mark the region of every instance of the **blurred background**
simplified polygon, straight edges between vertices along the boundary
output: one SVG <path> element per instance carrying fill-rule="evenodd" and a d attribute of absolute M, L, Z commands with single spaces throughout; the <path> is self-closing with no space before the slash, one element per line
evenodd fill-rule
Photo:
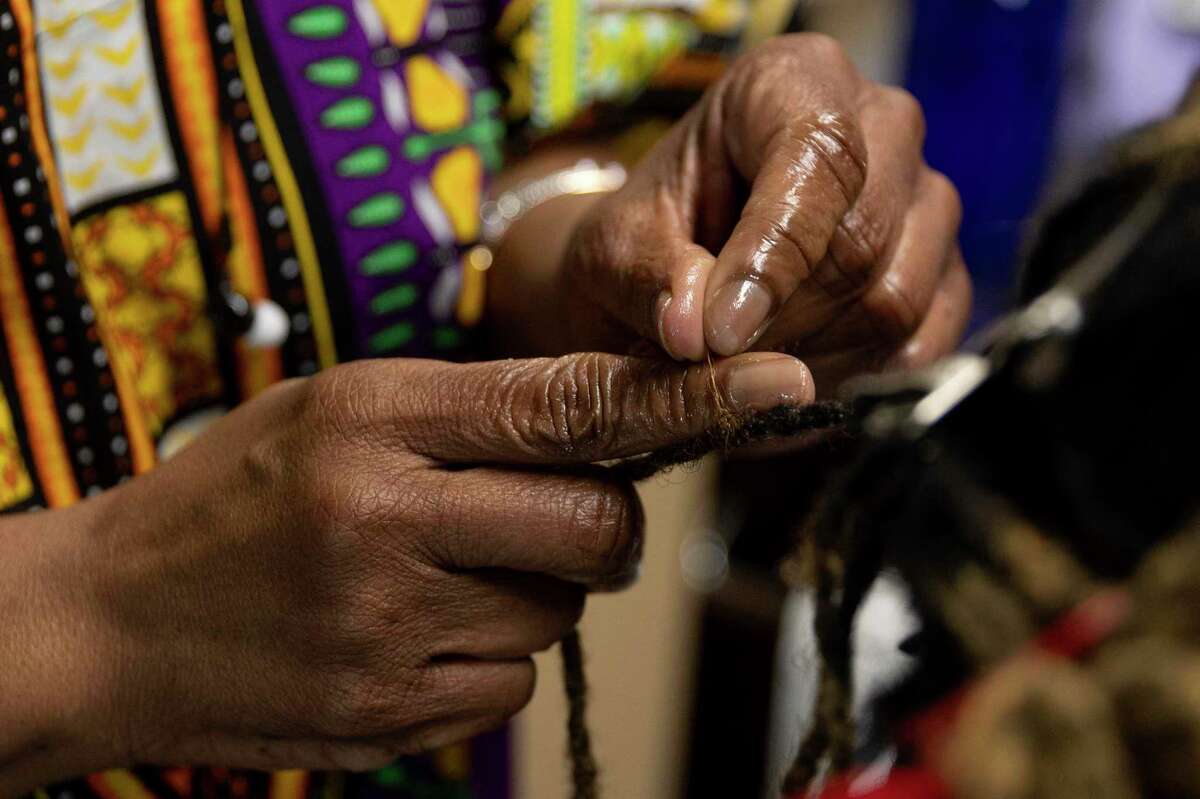
<path fill-rule="evenodd" d="M 804 685 L 811 668 L 803 643 L 803 602 L 787 594 L 777 570 L 836 446 L 834 441 L 817 464 L 803 458 L 709 464 L 655 480 L 644 489 L 649 536 L 642 579 L 630 593 L 591 599 L 583 630 L 592 689 L 591 721 L 608 798 L 655 799 L 769 796 L 783 755 L 796 745 L 803 725 Z M 1172 109 L 1200 64 L 1200 0 L 762 0 L 754 3 L 737 46 L 746 46 L 772 29 L 819 30 L 839 38 L 867 76 L 906 87 L 923 103 L 928 121 L 927 160 L 954 180 L 964 199 L 962 246 L 976 284 L 975 329 L 1006 309 L 1025 241 L 1041 210 L 1069 193 L 1104 153 L 1106 141 Z M 559 799 L 566 794 L 564 705 L 556 653 L 541 657 L 538 694 L 515 728 L 518 798 Z M 865 656 L 886 659 L 892 648 L 866 646 Z"/>

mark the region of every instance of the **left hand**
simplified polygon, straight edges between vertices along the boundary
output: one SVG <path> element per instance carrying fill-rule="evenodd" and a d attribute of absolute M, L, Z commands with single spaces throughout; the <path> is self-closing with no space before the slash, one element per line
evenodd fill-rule
<path fill-rule="evenodd" d="M 648 339 L 679 360 L 701 360 L 709 352 L 725 357 L 753 348 L 785 351 L 807 362 L 823 394 L 847 376 L 888 365 L 909 366 L 930 361 L 956 346 L 969 314 L 971 287 L 956 239 L 962 210 L 955 188 L 923 160 L 924 118 L 911 95 L 864 80 L 834 41 L 813 34 L 777 38 L 739 60 L 638 166 L 623 189 L 590 206 L 577 228 L 562 265 L 569 299 L 572 348 L 621 350 Z"/>

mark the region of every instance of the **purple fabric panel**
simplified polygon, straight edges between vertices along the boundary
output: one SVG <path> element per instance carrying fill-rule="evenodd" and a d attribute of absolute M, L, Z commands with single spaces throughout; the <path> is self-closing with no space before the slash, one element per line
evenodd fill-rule
<path fill-rule="evenodd" d="M 298 37 L 288 32 L 288 19 L 314 3 L 304 0 L 264 0 L 257 5 L 283 76 L 292 105 L 304 128 L 304 138 L 322 184 L 320 188 L 331 212 L 354 308 L 338 310 L 353 314 L 359 353 L 366 352 L 366 338 L 385 325 L 370 317 L 369 300 L 390 281 L 359 275 L 357 262 L 374 248 L 403 238 L 414 242 L 423 252 L 432 245 L 428 235 L 412 211 L 408 187 L 414 168 L 397 157 L 397 137 L 381 114 L 379 82 L 368 57 L 371 49 L 348 0 L 326 0 L 326 4 L 342 7 L 351 22 L 343 36 L 320 42 Z M 345 223 L 348 212 L 362 201 L 382 191 L 393 191 L 402 195 L 409 210 L 397 223 L 379 229 L 355 230 Z M 356 59 L 364 69 L 356 86 L 348 89 L 326 88 L 312 84 L 303 75 L 307 65 L 321 58 L 347 55 Z M 349 180 L 338 177 L 335 170 L 338 160 L 357 148 L 369 145 L 384 145 L 393 156 L 389 171 L 376 178 Z M 326 130 L 320 123 L 321 114 L 336 102 L 355 95 L 369 98 L 377 111 L 373 123 L 360 130 Z M 432 278 L 413 269 L 405 278 L 422 284 Z"/>
<path fill-rule="evenodd" d="M 352 0 L 257 0 L 256 6 L 285 86 L 281 87 L 302 127 L 302 137 L 316 172 L 323 198 L 333 219 L 327 221 L 335 233 L 342 264 L 321 264 L 324 269 L 343 268 L 353 307 L 333 309 L 336 314 L 351 314 L 358 354 L 367 354 L 371 335 L 402 320 L 427 329 L 432 323 L 428 309 L 429 291 L 442 270 L 431 257 L 437 245 L 414 208 L 411 187 L 415 179 L 428 181 L 439 152 L 421 162 L 407 161 L 402 150 L 405 137 L 420 132 L 411 128 L 395 131 L 383 113 L 380 71 L 393 71 L 404 84 L 403 68 L 409 53 L 404 53 L 393 66 L 377 67 L 371 58 L 375 51 L 357 17 Z M 449 23 L 432 26 L 427 17 L 423 37 L 413 49 L 436 58 L 443 38 L 451 45 L 474 79 L 473 94 L 492 86 L 484 58 L 483 31 L 470 26 L 489 19 L 489 0 L 459 0 L 441 4 Z M 474 799 L 510 799 L 509 731 L 501 730 L 472 741 L 470 778 Z M 318 5 L 336 6 L 344 11 L 350 24 L 342 35 L 326 40 L 302 38 L 289 31 L 288 22 L 295 14 Z M 400 275 L 369 277 L 359 271 L 360 260 L 379 247 L 404 240 L 415 245 L 418 253 L 415 264 Z M 355 228 L 347 222 L 350 211 L 367 199 L 385 192 L 398 194 L 406 205 L 401 219 L 379 228 Z M 306 66 L 330 57 L 350 57 L 358 62 L 363 72 L 355 85 L 345 88 L 319 86 L 305 77 Z M 367 98 L 376 110 L 372 122 L 359 130 L 327 129 L 321 123 L 321 116 L 331 105 L 351 97 Z M 337 163 L 348 154 L 367 146 L 383 146 L 392 158 L 385 173 L 371 178 L 347 178 L 337 175 Z M 421 292 L 416 304 L 401 312 L 380 318 L 370 311 L 370 302 L 380 292 L 399 283 L 414 283 Z M 472 35 L 480 37 L 478 48 L 468 47 Z M 369 791 L 387 793 L 376 784 Z M 416 341 L 411 354 L 431 354 L 417 351 Z M 438 0 L 432 0 L 430 8 L 437 10 Z M 436 33 L 439 41 L 430 41 L 431 33 Z"/>
<path fill-rule="evenodd" d="M 258 0 L 258 8 L 283 77 L 288 98 L 303 128 L 303 136 L 321 183 L 320 187 L 330 211 L 353 307 L 339 310 L 352 313 L 359 353 L 364 355 L 370 335 L 403 319 L 421 326 L 429 324 L 428 292 L 441 270 L 428 256 L 436 245 L 414 209 L 410 188 L 414 178 L 427 179 L 436 160 L 434 156 L 418 164 L 404 159 L 401 147 L 406 135 L 420 131 L 393 129 L 383 113 L 380 73 L 384 70 L 393 71 L 403 83 L 404 57 L 395 66 L 377 67 L 372 62 L 373 49 L 357 17 L 352 0 L 321 0 L 320 4 L 340 7 L 351 22 L 343 34 L 331 40 L 313 40 L 299 37 L 288 31 L 288 21 L 297 13 L 314 6 L 313 0 Z M 415 244 L 419 254 L 416 264 L 401 276 L 368 277 L 357 268 L 362 258 L 380 246 L 404 240 Z M 365 200 L 383 192 L 397 193 L 405 202 L 406 212 L 398 221 L 378 228 L 354 228 L 346 221 L 350 211 Z M 318 60 L 334 56 L 351 57 L 363 68 L 357 84 L 346 89 L 317 86 L 305 77 L 305 67 Z M 376 177 L 350 179 L 337 176 L 336 166 L 343 157 L 369 144 L 384 147 L 392 157 L 388 171 Z M 359 130 L 328 129 L 321 125 L 321 116 L 331 105 L 351 97 L 366 97 L 375 107 L 374 121 Z M 401 316 L 376 317 L 368 310 L 371 299 L 381 291 L 401 281 L 415 284 L 421 291 L 419 300 Z M 481 56 L 466 55 L 462 59 L 474 75 L 484 75 Z M 436 56 L 436 43 L 418 41 L 417 46 Z M 459 10 L 470 4 L 456 3 Z"/>

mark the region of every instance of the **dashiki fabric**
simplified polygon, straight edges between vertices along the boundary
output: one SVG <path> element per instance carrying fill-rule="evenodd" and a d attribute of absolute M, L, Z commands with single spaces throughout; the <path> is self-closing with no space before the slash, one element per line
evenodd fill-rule
<path fill-rule="evenodd" d="M 741 0 L 623 0 L 604 4 L 580 0 L 0 0 L 0 405 L 0 509 L 9 513 L 63 507 L 147 471 L 232 406 L 286 377 L 308 375 L 343 360 L 366 356 L 461 357 L 482 302 L 482 275 L 460 265 L 479 234 L 479 206 L 489 176 L 499 170 L 506 136 L 528 141 L 587 119 L 596 104 L 624 102 L 692 47 L 734 33 L 745 17 Z M 161 796 L 318 796 L 507 797 L 507 737 L 501 733 L 367 775 L 242 772 L 216 768 L 115 770 L 38 791 L 38 797 L 140 799 Z M 233 300 L 276 304 L 288 322 L 287 338 L 273 346 L 249 346 L 233 310 Z"/>

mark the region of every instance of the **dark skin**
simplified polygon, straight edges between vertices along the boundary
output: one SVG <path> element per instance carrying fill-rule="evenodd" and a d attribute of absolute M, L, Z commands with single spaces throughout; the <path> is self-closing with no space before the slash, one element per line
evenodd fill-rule
<path fill-rule="evenodd" d="M 0 563 L 0 654 L 6 666 L 0 700 L 0 794 L 13 795 L 64 776 L 131 764 L 213 763 L 256 768 L 365 769 L 492 728 L 524 706 L 534 687 L 531 654 L 552 646 L 579 620 L 586 590 L 629 581 L 640 551 L 642 516 L 634 488 L 587 464 L 636 454 L 692 437 L 717 421 L 719 408 L 756 409 L 811 400 L 813 384 L 804 365 L 784 355 L 749 355 L 723 362 L 712 377 L 706 367 L 585 353 L 564 358 L 454 365 L 430 361 L 366 361 L 330 369 L 316 378 L 285 382 L 235 410 L 178 456 L 142 478 L 68 510 L 0 523 L 10 557 Z"/>
<path fill-rule="evenodd" d="M 921 160 L 919 113 L 907 96 L 864 82 L 826 39 L 788 36 L 743 59 L 632 173 L 627 187 L 607 198 L 570 198 L 543 205 L 511 230 L 492 272 L 491 333 L 512 352 L 640 351 L 656 358 L 592 354 L 458 366 L 429 361 L 360 362 L 282 384 L 240 407 L 155 471 L 74 508 L 0 520 L 6 544 L 0 579 L 0 795 L 13 795 L 68 776 L 137 763 L 364 769 L 494 727 L 526 704 L 533 687 L 532 653 L 551 646 L 576 624 L 586 591 L 628 581 L 640 550 L 641 516 L 632 488 L 587 464 L 633 455 L 688 438 L 716 422 L 719 408 L 754 409 L 808 402 L 849 374 L 889 363 L 921 363 L 954 346 L 966 319 L 970 290 L 955 242 L 958 198 Z M 507 175 L 513 181 L 579 157 L 562 151 L 537 156 Z M 742 353 L 751 348 L 788 350 L 809 363 L 782 354 Z M 745 279 L 765 291 L 730 289 Z"/>
<path fill-rule="evenodd" d="M 908 93 L 864 80 L 833 41 L 813 34 L 777 38 L 741 59 L 632 171 L 626 187 L 610 196 L 558 200 L 554 212 L 570 224 L 526 222 L 524 234 L 506 243 L 491 301 L 492 314 L 521 350 L 541 354 L 588 350 L 625 352 L 649 342 L 677 359 L 694 361 L 756 349 L 786 351 L 804 360 L 816 376 L 819 392 L 832 393 L 847 376 L 885 366 L 900 367 L 924 364 L 954 348 L 970 316 L 971 286 L 956 240 L 962 206 L 951 183 L 923 161 L 924 120 L 918 105 Z M 541 264 L 541 268 L 503 271 L 506 264 Z M 556 154 L 555 165 L 571 160 Z"/>

